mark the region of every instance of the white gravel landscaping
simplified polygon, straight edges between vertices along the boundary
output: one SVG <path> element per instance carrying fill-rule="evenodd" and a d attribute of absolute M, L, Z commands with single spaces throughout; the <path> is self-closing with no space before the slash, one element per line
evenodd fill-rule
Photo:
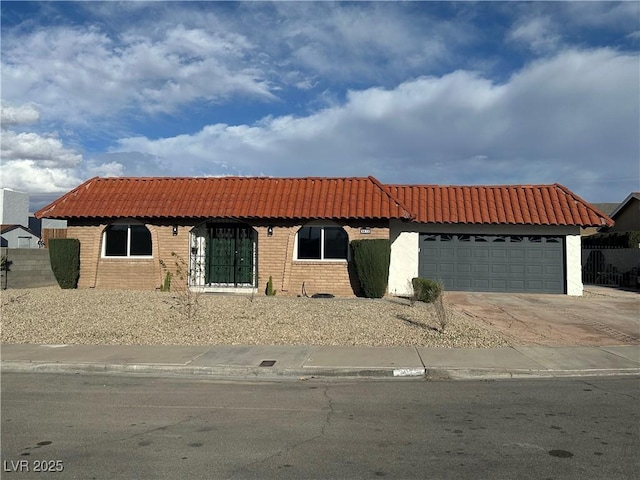
<path fill-rule="evenodd" d="M 412 305 L 402 299 L 325 299 L 207 294 L 199 295 L 197 312 L 191 318 L 182 311 L 179 301 L 185 297 L 173 292 L 123 291 L 86 289 L 64 290 L 57 287 L 27 289 L 10 289 L 1 292 L 1 343 L 64 344 L 180 345 L 299 345 L 486 347 L 507 346 L 507 341 L 497 332 L 455 313 L 443 334 L 438 329 L 438 322 L 432 305 L 417 302 Z"/>

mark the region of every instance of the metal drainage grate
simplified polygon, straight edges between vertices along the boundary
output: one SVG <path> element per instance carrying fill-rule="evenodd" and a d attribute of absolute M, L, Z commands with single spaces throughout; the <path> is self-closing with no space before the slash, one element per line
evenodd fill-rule
<path fill-rule="evenodd" d="M 274 360 L 264 360 L 258 365 L 261 367 L 272 367 L 277 362 Z"/>

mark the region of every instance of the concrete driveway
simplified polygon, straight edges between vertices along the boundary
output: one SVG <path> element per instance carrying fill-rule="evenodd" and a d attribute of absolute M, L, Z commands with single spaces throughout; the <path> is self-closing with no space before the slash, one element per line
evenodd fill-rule
<path fill-rule="evenodd" d="M 562 295 L 447 292 L 446 299 L 456 311 L 499 331 L 514 345 L 583 346 L 627 345 L 640 345 L 640 293 L 623 291 L 604 287 L 595 287 L 587 286 L 583 297 L 573 297 Z"/>

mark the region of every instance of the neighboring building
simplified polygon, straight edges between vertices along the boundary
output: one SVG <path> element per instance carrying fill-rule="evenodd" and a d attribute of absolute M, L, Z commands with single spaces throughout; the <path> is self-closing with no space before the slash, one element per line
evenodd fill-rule
<path fill-rule="evenodd" d="M 39 244 L 40 238 L 29 229 L 21 225 L 0 225 L 0 246 L 14 249 L 15 248 L 40 248 Z"/>
<path fill-rule="evenodd" d="M 615 225 L 606 229 L 609 232 L 617 232 L 640 231 L 640 192 L 632 192 L 612 211 L 610 217 L 615 223 Z"/>
<path fill-rule="evenodd" d="M 612 203 L 590 203 L 594 208 L 606 216 L 611 217 L 611 213 L 616 209 L 619 204 L 617 203 Z M 581 236 L 589 236 L 598 233 L 601 228 L 608 228 L 606 227 L 595 226 L 591 227 L 585 227 L 581 228 Z"/>
<path fill-rule="evenodd" d="M 442 280 L 448 290 L 539 292 L 581 294 L 580 227 L 612 225 L 611 220 L 561 185 L 485 187 L 448 187 L 409 185 L 383 185 L 374 178 L 259 178 L 233 177 L 211 178 L 100 178 L 96 176 L 37 212 L 35 217 L 67 220 L 67 237 L 81 240 L 81 264 L 80 287 L 153 289 L 160 286 L 164 272 L 161 262 L 170 267 L 179 262 L 190 286 L 207 291 L 263 291 L 270 276 L 277 291 L 285 295 L 325 293 L 348 297 L 359 292 L 350 256 L 349 241 L 364 238 L 391 238 L 390 294 L 407 295 L 412 278 L 419 275 Z"/>
<path fill-rule="evenodd" d="M 20 225 L 26 228 L 29 226 L 29 195 L 26 193 L 20 192 L 5 188 L 0 190 L 0 224 L 5 225 Z"/>
<path fill-rule="evenodd" d="M 4 188 L 0 192 L 0 246 L 10 248 L 39 248 L 40 236 L 30 228 L 29 207 L 29 194 Z"/>

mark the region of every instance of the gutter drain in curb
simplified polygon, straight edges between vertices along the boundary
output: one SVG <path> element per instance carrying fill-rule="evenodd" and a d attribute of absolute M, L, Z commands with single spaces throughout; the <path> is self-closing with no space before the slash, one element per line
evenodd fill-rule
<path fill-rule="evenodd" d="M 258 365 L 261 367 L 272 367 L 277 362 L 274 360 L 264 360 Z"/>

